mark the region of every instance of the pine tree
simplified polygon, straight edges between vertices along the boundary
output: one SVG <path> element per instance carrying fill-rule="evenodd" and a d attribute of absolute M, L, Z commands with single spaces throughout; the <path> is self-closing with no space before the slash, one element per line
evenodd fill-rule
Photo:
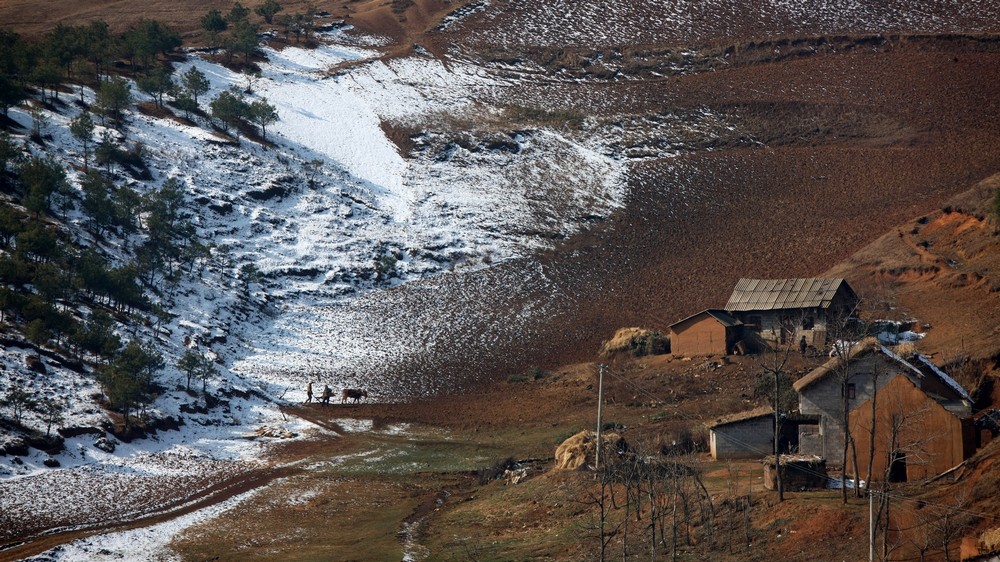
<path fill-rule="evenodd" d="M 20 424 L 22 418 L 25 411 L 29 410 L 35 406 L 36 402 L 30 393 L 20 387 L 12 387 L 0 402 L 0 406 L 4 406 L 11 409 L 15 423 Z"/>
<path fill-rule="evenodd" d="M 147 68 L 158 53 L 166 53 L 180 46 L 183 43 L 179 34 L 161 22 L 144 18 L 125 32 L 122 37 L 122 45 L 125 55 L 131 60 L 133 67 L 137 58 L 143 68 Z"/>
<path fill-rule="evenodd" d="M 263 18 L 267 24 L 272 24 L 274 16 L 284 8 L 275 0 L 267 0 L 263 3 L 255 8 L 255 13 Z"/>
<path fill-rule="evenodd" d="M 279 119 L 276 109 L 273 105 L 269 104 L 266 98 L 254 101 L 249 107 L 249 116 L 252 121 L 261 127 L 262 136 L 266 141 L 266 126 L 275 122 Z"/>
<path fill-rule="evenodd" d="M 103 118 L 109 118 L 116 126 L 122 123 L 124 116 L 124 111 L 133 101 L 130 84 L 123 78 L 115 77 L 110 80 L 102 83 L 96 94 L 95 109 Z"/>
<path fill-rule="evenodd" d="M 203 383 L 202 393 L 207 395 L 207 381 L 217 375 L 218 372 L 213 363 L 204 354 L 196 352 L 192 350 L 187 350 L 178 362 L 177 367 L 186 374 L 186 389 L 190 390 L 191 381 L 193 378 L 201 380 Z"/>
<path fill-rule="evenodd" d="M 8 116 L 10 107 L 15 106 L 25 99 L 26 95 L 24 90 L 16 81 L 5 75 L 0 74 L 0 109 L 2 109 L 4 116 Z"/>
<path fill-rule="evenodd" d="M 57 193 L 63 192 L 68 188 L 65 171 L 61 165 L 51 157 L 42 158 L 34 157 L 21 166 L 19 179 L 23 192 L 23 204 L 30 210 L 38 214 L 50 211 L 52 196 Z"/>
<path fill-rule="evenodd" d="M 229 23 L 234 25 L 240 22 L 246 21 L 250 13 L 249 9 L 243 6 L 240 2 L 236 2 L 231 9 L 226 19 Z"/>
<path fill-rule="evenodd" d="M 70 123 L 70 130 L 73 136 L 83 145 L 84 157 L 84 170 L 89 172 L 89 167 L 88 163 L 90 146 L 93 141 L 93 136 L 95 128 L 94 122 L 88 111 L 84 111 Z"/>
<path fill-rule="evenodd" d="M 16 143 L 11 135 L 4 131 L 0 131 L 0 187 L 6 187 L 8 183 L 7 173 L 8 167 L 11 163 L 17 164 L 23 157 L 23 149 Z"/>
<path fill-rule="evenodd" d="M 150 347 L 142 345 L 138 340 L 132 340 L 110 363 L 98 369 L 98 378 L 112 407 L 121 409 L 124 419 L 125 426 L 129 427 L 129 414 L 140 405 L 150 402 L 153 397 L 153 385 L 155 373 L 164 367 L 163 357 Z"/>
<path fill-rule="evenodd" d="M 82 32 L 84 56 L 94 65 L 95 78 L 100 81 L 102 70 L 111 62 L 113 54 L 116 48 L 116 39 L 111 34 L 107 23 L 102 20 L 91 21 Z"/>
<path fill-rule="evenodd" d="M 65 404 L 55 399 L 46 397 L 42 399 L 39 405 L 43 419 L 46 424 L 46 438 L 50 437 L 52 426 L 62 423 L 66 417 L 63 415 L 65 408 Z"/>
<path fill-rule="evenodd" d="M 228 26 L 226 19 L 222 15 L 220 11 L 216 9 L 213 9 L 201 17 L 200 21 L 201 27 L 209 33 L 212 44 L 216 43 L 219 33 L 226 30 Z"/>
<path fill-rule="evenodd" d="M 256 51 L 259 41 L 257 26 L 244 19 L 234 23 L 232 32 L 226 43 L 226 47 L 230 54 L 242 54 L 244 59 L 243 64 L 245 65 L 249 64 L 249 57 Z"/>
<path fill-rule="evenodd" d="M 198 97 L 208 92 L 210 88 L 210 84 L 204 73 L 193 66 L 181 76 L 181 83 L 183 88 L 193 99 L 196 104 L 198 103 Z"/>
<path fill-rule="evenodd" d="M 163 95 L 173 89 L 175 85 L 171 76 L 166 70 L 161 67 L 157 67 L 145 75 L 141 76 L 137 79 L 137 85 L 143 92 L 153 97 L 157 107 L 162 107 L 163 103 Z"/>
<path fill-rule="evenodd" d="M 235 88 L 231 88 L 220 93 L 210 104 L 212 116 L 217 119 L 222 123 L 224 131 L 228 132 L 230 126 L 236 127 L 238 132 L 238 127 L 249 114 L 249 106 L 245 100 L 242 92 Z"/>
<path fill-rule="evenodd" d="M 114 187 L 111 181 L 102 174 L 96 171 L 87 173 L 81 182 L 81 187 L 84 195 L 82 205 L 83 211 L 90 217 L 94 235 L 101 236 L 105 229 L 115 223 L 115 206 L 111 195 Z"/>

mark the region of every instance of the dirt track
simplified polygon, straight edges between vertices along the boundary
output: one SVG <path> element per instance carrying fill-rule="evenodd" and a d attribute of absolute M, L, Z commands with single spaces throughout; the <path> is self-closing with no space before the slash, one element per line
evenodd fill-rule
<path fill-rule="evenodd" d="M 219 503 L 238 495 L 265 485 L 275 480 L 293 475 L 298 471 L 293 466 L 254 471 L 222 482 L 188 496 L 181 497 L 153 513 L 125 522 L 118 522 L 68 530 L 51 530 L 39 535 L 31 536 L 0 546 L 0 562 L 11 562 L 39 554 L 63 544 L 95 535 L 117 532 L 152 526 L 199 510 Z"/>

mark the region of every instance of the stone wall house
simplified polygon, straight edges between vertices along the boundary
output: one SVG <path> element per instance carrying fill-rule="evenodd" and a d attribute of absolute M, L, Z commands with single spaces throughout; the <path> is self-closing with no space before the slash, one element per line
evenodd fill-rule
<path fill-rule="evenodd" d="M 844 279 L 836 278 L 774 279 L 744 279 L 739 280 L 724 309 L 744 325 L 744 333 L 756 340 L 747 342 L 758 347 L 773 347 L 779 345 L 798 345 L 803 337 L 808 345 L 820 350 L 827 345 L 828 334 L 833 323 L 851 317 L 859 302 L 856 293 Z"/>
<path fill-rule="evenodd" d="M 895 377 L 904 376 L 918 387 L 939 397 L 941 403 L 963 418 L 971 413 L 971 399 L 959 384 L 920 355 L 908 361 L 881 344 L 873 337 L 841 348 L 843 354 L 832 358 L 794 383 L 793 388 L 799 395 L 799 411 L 801 415 L 819 417 L 818 425 L 799 425 L 798 451 L 803 454 L 817 455 L 828 460 L 830 465 L 839 465 L 842 461 L 845 438 L 845 401 L 848 414 L 873 396 L 876 388 L 881 389 Z"/>

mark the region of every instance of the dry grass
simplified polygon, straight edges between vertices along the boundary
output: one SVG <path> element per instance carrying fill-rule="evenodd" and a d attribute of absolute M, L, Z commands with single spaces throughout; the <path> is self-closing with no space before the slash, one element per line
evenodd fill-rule
<path fill-rule="evenodd" d="M 208 524 L 191 529 L 176 539 L 172 545 L 185 560 L 287 560 L 291 561 L 368 560 L 402 559 L 402 548 L 395 536 L 401 523 L 420 501 L 406 487 L 396 482 L 370 478 L 360 479 L 338 477 L 325 474 L 308 474 L 278 483 Z"/>
<path fill-rule="evenodd" d="M 380 125 L 387 138 L 395 145 L 403 157 L 409 156 L 416 146 L 412 137 L 420 132 L 416 127 L 408 126 L 388 121 L 381 121 Z"/>

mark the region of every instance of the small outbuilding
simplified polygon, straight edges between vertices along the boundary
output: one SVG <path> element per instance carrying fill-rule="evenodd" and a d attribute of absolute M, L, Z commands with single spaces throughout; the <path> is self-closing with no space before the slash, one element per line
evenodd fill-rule
<path fill-rule="evenodd" d="M 818 456 L 810 455 L 784 454 L 779 455 L 782 479 L 782 486 L 784 490 L 796 490 L 819 489 L 825 488 L 827 479 L 826 461 Z M 764 458 L 764 484 L 766 489 L 773 490 L 777 489 L 775 456 L 771 455 Z"/>
<path fill-rule="evenodd" d="M 671 350 L 673 354 L 686 356 L 707 355 L 729 355 L 741 338 L 742 323 L 724 311 L 715 309 L 707 309 L 670 325 L 670 334 Z"/>
<path fill-rule="evenodd" d="M 718 460 L 731 459 L 757 459 L 773 452 L 774 410 L 768 406 L 737 413 L 721 417 L 708 425 L 710 433 L 710 449 L 713 458 Z"/>

